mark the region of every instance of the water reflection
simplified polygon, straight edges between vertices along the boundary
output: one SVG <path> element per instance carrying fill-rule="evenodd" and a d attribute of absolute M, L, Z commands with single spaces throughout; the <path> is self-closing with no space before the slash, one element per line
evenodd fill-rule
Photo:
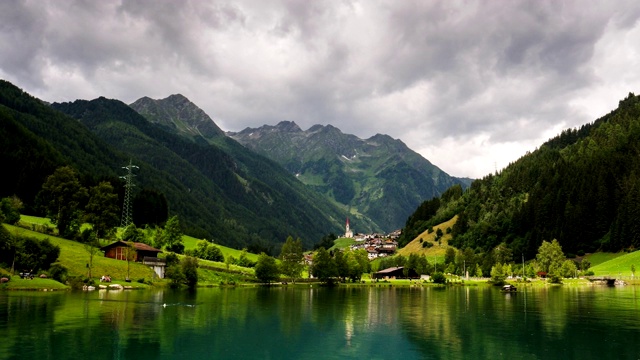
<path fill-rule="evenodd" d="M 576 287 L 553 287 L 530 289 L 513 294 L 504 294 L 491 287 L 423 288 L 419 287 L 285 288 L 246 288 L 200 289 L 195 292 L 169 291 L 100 292 L 84 293 L 0 293 L 0 359 L 49 358 L 152 358 L 218 358 L 251 359 L 259 358 L 298 359 L 349 358 L 353 359 L 424 358 L 440 359 L 461 358 L 639 358 L 639 301 L 636 288 Z"/>

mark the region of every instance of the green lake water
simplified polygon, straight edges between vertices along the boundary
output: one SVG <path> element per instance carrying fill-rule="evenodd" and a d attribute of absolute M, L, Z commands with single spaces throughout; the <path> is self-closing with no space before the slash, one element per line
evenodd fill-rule
<path fill-rule="evenodd" d="M 194 292 L 178 291 L 0 292 L 0 359 L 640 359 L 640 287 L 608 287 L 604 286 L 570 287 L 531 288 L 514 294 L 505 294 L 492 287 L 411 288 L 407 287 L 297 288 L 223 288 L 199 289 Z"/>

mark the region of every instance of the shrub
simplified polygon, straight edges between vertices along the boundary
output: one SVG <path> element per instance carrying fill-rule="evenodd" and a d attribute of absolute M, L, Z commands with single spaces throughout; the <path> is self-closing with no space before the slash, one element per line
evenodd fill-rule
<path fill-rule="evenodd" d="M 59 263 L 55 263 L 50 266 L 48 273 L 50 277 L 55 280 L 62 283 L 65 283 L 67 279 L 68 273 L 68 269 Z"/>
<path fill-rule="evenodd" d="M 74 290 L 81 290 L 85 284 L 82 277 L 80 276 L 73 276 L 67 278 L 67 284 Z"/>
<path fill-rule="evenodd" d="M 554 284 L 560 284 L 562 283 L 562 279 L 559 275 L 553 274 L 549 274 L 548 277 L 548 282 Z"/>
<path fill-rule="evenodd" d="M 437 272 L 433 274 L 431 278 L 433 282 L 433 283 L 440 284 L 445 284 L 446 282 L 446 277 L 443 273 L 439 272 Z"/>
<path fill-rule="evenodd" d="M 168 251 L 173 252 L 177 254 L 182 254 L 184 251 L 184 244 L 180 242 L 167 246 L 166 248 Z"/>
<path fill-rule="evenodd" d="M 184 275 L 186 285 L 190 288 L 195 288 L 198 282 L 198 275 L 197 271 L 198 263 L 196 258 L 192 257 L 185 257 L 182 261 L 181 266 L 182 264 L 182 271 Z"/>
<path fill-rule="evenodd" d="M 179 259 L 177 255 L 173 253 L 170 253 L 166 255 L 165 259 L 166 263 L 166 267 L 168 268 L 173 265 L 175 265 L 179 263 Z"/>

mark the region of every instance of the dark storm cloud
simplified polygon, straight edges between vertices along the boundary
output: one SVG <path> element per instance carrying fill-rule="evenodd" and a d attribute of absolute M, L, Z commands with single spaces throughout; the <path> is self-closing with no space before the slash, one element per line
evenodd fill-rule
<path fill-rule="evenodd" d="M 0 67 L 4 72 L 12 74 L 23 82 L 22 86 L 39 87 L 43 85 L 41 69 L 44 65 L 40 52 L 43 45 L 47 19 L 45 15 L 25 5 L 19 0 L 0 2 Z"/>
<path fill-rule="evenodd" d="M 238 130 L 291 119 L 305 129 L 315 124 L 331 124 L 364 138 L 383 132 L 403 141 L 455 175 L 482 176 L 499 163 L 502 167 L 563 128 L 582 125 L 605 113 L 640 82 L 637 70 L 640 60 L 640 5 L 635 1 L 606 2 L 550 1 L 273 1 L 24 1 L 0 1 L 0 76 L 49 101 L 65 101 L 102 95 L 130 102 L 144 96 L 159 98 L 180 92 L 200 106 L 225 130 Z"/>

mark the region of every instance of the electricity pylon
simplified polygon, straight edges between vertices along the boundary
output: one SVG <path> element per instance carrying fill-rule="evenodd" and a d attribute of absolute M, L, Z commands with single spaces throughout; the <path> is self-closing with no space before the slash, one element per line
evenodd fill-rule
<path fill-rule="evenodd" d="M 132 221 L 132 212 L 131 193 L 134 186 L 132 179 L 135 175 L 133 173 L 133 169 L 139 169 L 139 167 L 132 164 L 131 158 L 128 166 L 122 167 L 122 168 L 127 170 L 126 176 L 120 176 L 120 178 L 125 180 L 125 192 L 123 208 L 121 220 L 121 227 L 127 227 Z"/>

